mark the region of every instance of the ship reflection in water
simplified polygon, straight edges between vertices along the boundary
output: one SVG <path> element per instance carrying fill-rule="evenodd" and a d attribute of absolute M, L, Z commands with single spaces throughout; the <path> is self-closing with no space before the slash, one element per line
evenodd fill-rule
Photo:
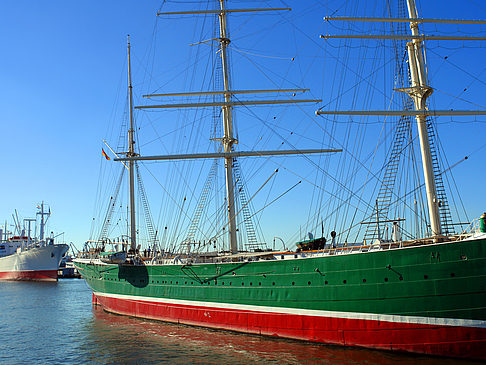
<path fill-rule="evenodd" d="M 445 365 L 468 364 L 466 361 L 352 348 L 329 346 L 296 341 L 242 334 L 147 320 L 111 314 L 91 305 L 91 292 L 83 280 L 61 279 L 57 283 L 33 282 L 0 282 L 0 342 L 5 345 L 0 351 L 0 364 L 157 364 L 368 364 L 406 364 Z"/>
<path fill-rule="evenodd" d="M 269 364 L 273 363 L 284 364 L 397 364 L 410 364 L 414 363 L 450 365 L 468 362 L 449 359 L 429 357 L 353 348 L 347 348 L 307 343 L 303 342 L 250 335 L 141 319 L 116 315 L 105 312 L 99 306 L 93 306 L 93 321 L 89 322 L 86 329 L 89 337 L 85 343 L 89 348 L 82 349 L 88 354 L 86 361 L 104 363 L 139 363 L 143 364 L 158 363 L 183 364 L 192 363 L 201 364 Z"/>

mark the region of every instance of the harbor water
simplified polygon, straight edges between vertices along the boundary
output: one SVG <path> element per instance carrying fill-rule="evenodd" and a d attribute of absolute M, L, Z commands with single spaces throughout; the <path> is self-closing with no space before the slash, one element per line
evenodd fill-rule
<path fill-rule="evenodd" d="M 465 361 L 343 347 L 322 345 L 279 339 L 165 323 L 115 315 L 105 312 L 91 303 L 91 292 L 83 280 L 73 279 L 62 279 L 55 283 L 29 282 L 0 282 L 0 364 L 192 364 L 427 364 L 446 365 L 475 363 Z"/>

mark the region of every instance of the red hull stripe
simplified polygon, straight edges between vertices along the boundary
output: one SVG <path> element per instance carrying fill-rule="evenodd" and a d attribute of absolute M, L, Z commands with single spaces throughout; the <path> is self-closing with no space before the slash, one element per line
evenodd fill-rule
<path fill-rule="evenodd" d="M 50 281 L 57 281 L 58 277 L 57 270 L 40 270 L 38 271 L 18 271 L 0 272 L 0 280 L 29 280 Z"/>
<path fill-rule="evenodd" d="M 213 309 L 238 310 L 253 312 L 269 312 L 278 314 L 303 315 L 313 317 L 324 317 L 344 319 L 351 319 L 366 320 L 395 323 L 416 324 L 421 324 L 431 326 L 475 327 L 486 328 L 486 321 L 461 319 L 408 316 L 392 315 L 369 313 L 341 312 L 334 311 L 314 310 L 284 307 L 273 307 L 235 304 L 197 301 L 178 300 L 165 298 L 148 297 L 125 295 L 96 292 L 95 295 L 99 297 L 104 296 L 124 300 L 146 302 L 154 304 L 167 305 L 197 307 L 205 307 Z"/>
<path fill-rule="evenodd" d="M 480 327 L 446 326 L 412 323 L 383 321 L 378 319 L 382 315 L 377 315 L 375 320 L 286 313 L 268 311 L 269 307 L 264 307 L 259 310 L 235 309 L 228 305 L 213 303 L 213 307 L 198 305 L 178 304 L 167 301 L 145 300 L 132 296 L 109 295 L 104 293 L 95 293 L 93 303 L 99 304 L 109 312 L 151 319 L 264 335 L 281 337 L 332 344 L 421 353 L 446 356 L 463 357 L 486 360 L 486 328 Z"/>

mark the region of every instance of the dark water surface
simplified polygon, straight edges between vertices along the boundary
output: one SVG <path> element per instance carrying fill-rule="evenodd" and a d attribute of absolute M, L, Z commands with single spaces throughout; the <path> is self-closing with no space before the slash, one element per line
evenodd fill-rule
<path fill-rule="evenodd" d="M 91 292 L 83 280 L 65 279 L 55 283 L 13 282 L 0 282 L 0 364 L 158 364 L 367 364 L 424 364 L 445 365 L 475 363 L 446 359 L 313 344 L 241 334 L 145 320 L 109 314 L 91 304 Z"/>

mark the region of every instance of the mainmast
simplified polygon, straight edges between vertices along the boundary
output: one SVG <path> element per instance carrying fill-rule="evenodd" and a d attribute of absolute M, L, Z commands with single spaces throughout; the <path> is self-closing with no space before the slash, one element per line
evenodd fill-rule
<path fill-rule="evenodd" d="M 438 204 L 436 184 L 435 180 L 427 129 L 427 117 L 423 113 L 426 110 L 426 100 L 433 90 L 428 84 L 422 46 L 422 40 L 415 38 L 407 43 L 407 48 L 409 60 L 409 65 L 411 81 L 411 86 L 408 92 L 414 103 L 415 110 L 422 113 L 415 116 L 417 124 L 422 160 L 428 207 L 431 229 L 431 233 L 434 238 L 438 238 L 441 234 L 441 223 Z M 410 19 L 417 19 L 418 17 L 415 0 L 407 0 L 408 11 Z M 411 20 L 410 25 L 411 31 L 413 36 L 419 36 L 418 23 Z"/>
<path fill-rule="evenodd" d="M 234 144 L 238 142 L 233 136 L 233 127 L 231 99 L 228 68 L 227 47 L 231 41 L 227 38 L 226 19 L 226 14 L 224 4 L 224 0 L 220 0 L 221 13 L 219 14 L 220 38 L 219 37 L 223 77 L 224 96 L 225 101 L 228 105 L 222 107 L 223 123 L 224 136 L 221 141 L 225 153 L 231 153 Z M 226 192 L 227 200 L 228 230 L 229 230 L 230 250 L 232 254 L 238 252 L 236 231 L 235 210 L 234 184 L 233 179 L 233 157 L 225 157 Z"/>
<path fill-rule="evenodd" d="M 135 209 L 135 200 L 134 177 L 134 160 L 129 160 L 129 190 L 130 212 L 130 227 L 131 249 L 134 253 L 136 249 L 136 232 Z M 134 157 L 137 155 L 134 151 L 134 138 L 133 115 L 133 98 L 132 94 L 131 71 L 130 53 L 130 49 L 129 34 L 127 37 L 128 69 L 128 80 L 129 102 L 129 108 L 130 128 L 128 132 L 128 148 L 127 157 Z"/>
<path fill-rule="evenodd" d="M 233 177 L 233 162 L 236 157 L 278 155 L 298 155 L 320 153 L 341 152 L 341 149 L 321 149 L 261 151 L 234 151 L 234 144 L 238 143 L 233 134 L 233 122 L 232 111 L 235 106 L 288 104 L 316 102 L 320 102 L 323 100 L 307 99 L 259 100 L 232 100 L 232 94 L 281 93 L 288 92 L 304 92 L 308 89 L 283 89 L 261 90 L 231 90 L 229 71 L 229 63 L 227 53 L 227 48 L 230 42 L 228 37 L 226 19 L 228 13 L 282 11 L 289 11 L 291 8 L 265 8 L 243 9 L 225 9 L 224 0 L 218 0 L 220 5 L 218 10 L 181 11 L 157 13 L 159 15 L 218 14 L 220 36 L 217 40 L 220 44 L 219 51 L 221 56 L 223 79 L 223 90 L 176 93 L 150 94 L 143 97 L 189 96 L 212 95 L 224 95 L 224 101 L 210 102 L 197 102 L 136 106 L 135 109 L 151 109 L 209 107 L 221 106 L 222 110 L 223 126 L 223 134 L 221 141 L 223 148 L 223 152 L 211 153 L 197 153 L 174 155 L 146 156 L 139 156 L 133 152 L 133 147 L 131 142 L 132 151 L 124 158 L 115 158 L 115 161 L 129 161 L 131 167 L 136 160 L 166 160 L 212 158 L 224 158 L 225 162 L 226 193 L 227 201 L 228 232 L 230 244 L 230 250 L 232 254 L 238 253 L 238 247 L 236 231 L 235 208 L 235 191 Z M 134 232 L 132 232 L 132 244 L 135 239 Z"/>

